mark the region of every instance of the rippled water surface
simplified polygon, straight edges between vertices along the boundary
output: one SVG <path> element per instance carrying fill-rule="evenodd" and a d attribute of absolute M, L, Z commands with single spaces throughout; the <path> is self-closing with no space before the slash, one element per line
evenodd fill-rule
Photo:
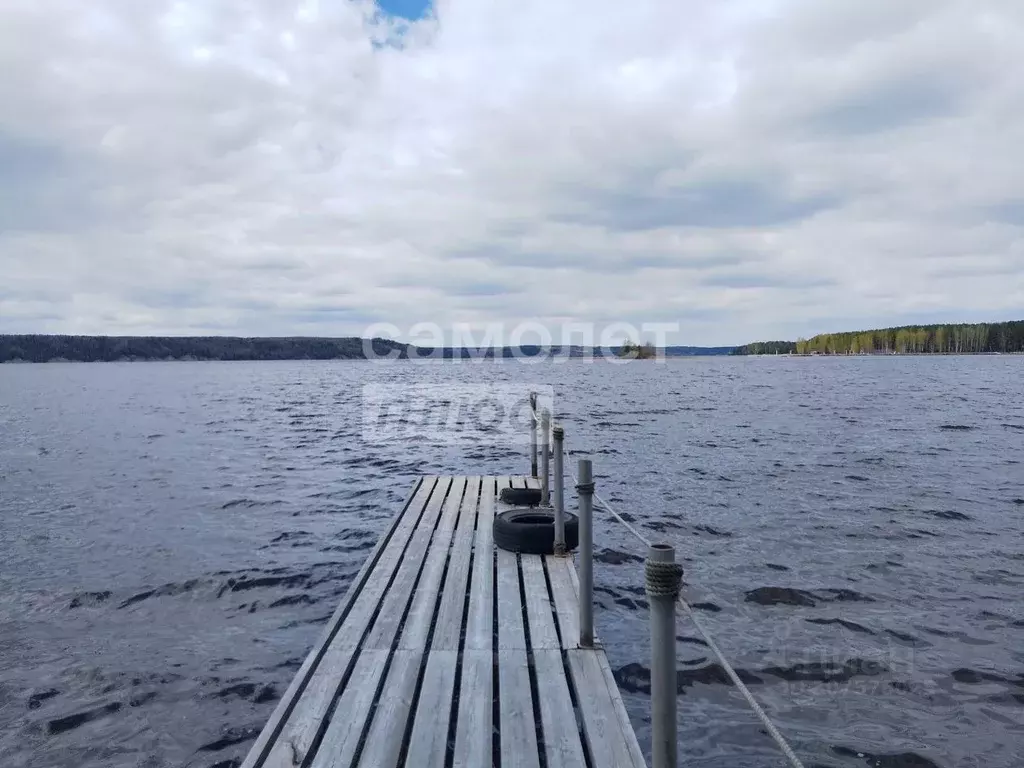
<path fill-rule="evenodd" d="M 549 364 L 185 363 L 0 366 L 0 763 L 7 768 L 232 767 L 242 758 L 383 528 L 419 473 L 510 474 L 528 470 L 521 448 L 485 439 L 470 446 L 437 442 L 365 440 L 361 428 L 361 391 L 365 384 L 480 384 L 519 381 L 553 386 L 571 450 L 593 456 L 601 493 L 653 537 L 673 543 L 685 562 L 688 599 L 808 766 L 952 767 L 1018 768 L 1024 761 L 1024 358 L 694 359 L 657 364 Z M 685 766 L 781 766 L 779 755 L 683 616 L 679 620 L 680 755 Z M 649 685 L 647 627 L 639 545 L 603 515 L 597 523 L 597 623 L 645 750 Z"/>

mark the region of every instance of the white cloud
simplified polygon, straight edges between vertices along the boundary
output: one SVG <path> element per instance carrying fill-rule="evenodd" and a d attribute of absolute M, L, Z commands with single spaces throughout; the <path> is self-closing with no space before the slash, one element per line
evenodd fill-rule
<path fill-rule="evenodd" d="M 681 320 L 680 343 L 727 343 L 910 320 L 1002 319 L 1024 315 L 1024 178 L 1018 173 L 1024 137 L 1024 12 L 1014 0 L 760 0 L 686 1 L 441 0 L 434 16 L 411 24 L 376 14 L 370 2 L 256 2 L 11 0 L 0 7 L 0 68 L 9 75 L 0 80 L 0 332 L 355 334 L 379 319 L 407 328 L 415 322 Z"/>

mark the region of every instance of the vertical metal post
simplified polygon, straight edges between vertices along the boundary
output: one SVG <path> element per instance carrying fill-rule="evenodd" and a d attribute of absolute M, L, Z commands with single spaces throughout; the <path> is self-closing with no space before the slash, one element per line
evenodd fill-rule
<path fill-rule="evenodd" d="M 594 637 L 593 610 L 593 502 L 594 486 L 591 459 L 580 459 L 578 463 L 578 479 L 577 490 L 579 497 L 579 555 L 580 609 L 580 646 L 585 647 L 593 647 Z"/>
<path fill-rule="evenodd" d="M 550 477 L 550 410 L 543 409 L 541 419 L 541 428 L 542 432 L 541 439 L 541 503 L 545 505 L 549 503 L 550 495 L 549 483 Z"/>
<path fill-rule="evenodd" d="M 676 612 L 676 605 L 682 570 L 675 562 L 674 548 L 661 544 L 651 544 L 645 568 L 645 585 L 649 601 L 651 644 L 651 705 L 652 739 L 652 768 L 677 768 L 678 757 L 677 738 Z"/>
<path fill-rule="evenodd" d="M 555 530 L 554 545 L 554 554 L 565 555 L 564 502 L 564 467 L 563 462 L 564 440 L 564 430 L 559 424 L 552 428 L 553 442 L 554 480 L 554 526 Z"/>
<path fill-rule="evenodd" d="M 531 410 L 531 446 L 530 450 L 531 462 L 531 477 L 538 477 L 537 429 L 538 425 L 536 409 L 537 399 L 536 393 L 531 393 L 529 399 Z"/>

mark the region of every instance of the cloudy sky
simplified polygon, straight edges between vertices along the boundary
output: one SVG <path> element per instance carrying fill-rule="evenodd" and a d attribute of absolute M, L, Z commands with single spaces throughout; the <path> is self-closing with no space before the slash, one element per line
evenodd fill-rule
<path fill-rule="evenodd" d="M 349 335 L 383 320 L 406 330 L 414 323 L 562 322 L 680 322 L 676 343 L 724 344 L 906 322 L 1024 318 L 1024 2 L 1005 0 L 441 0 L 427 9 L 421 0 L 119 0 L 3 0 L 0 11 L 0 331 L 128 334 Z"/>

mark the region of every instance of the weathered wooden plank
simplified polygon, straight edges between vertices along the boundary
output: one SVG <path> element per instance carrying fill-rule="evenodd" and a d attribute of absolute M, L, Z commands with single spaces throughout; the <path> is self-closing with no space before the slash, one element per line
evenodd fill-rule
<path fill-rule="evenodd" d="M 493 765 L 493 728 L 492 723 L 493 701 L 493 654 L 489 649 L 485 651 L 466 651 L 463 655 L 453 768 L 487 768 Z"/>
<path fill-rule="evenodd" d="M 520 562 L 526 599 L 527 618 L 529 626 L 530 644 L 533 649 L 560 649 L 560 644 L 552 613 L 552 603 L 548 594 L 544 572 L 543 557 L 536 555 L 520 555 Z"/>
<path fill-rule="evenodd" d="M 465 642 L 465 649 L 482 650 L 492 650 L 493 618 L 494 553 L 492 529 L 495 501 L 495 486 L 493 478 L 485 478 L 482 484 L 474 543 L 472 571 L 470 585 L 470 599 Z"/>
<path fill-rule="evenodd" d="M 523 476 L 513 476 L 510 478 L 512 487 L 519 489 L 523 489 L 528 488 L 526 478 Z"/>
<path fill-rule="evenodd" d="M 498 548 L 496 554 L 498 615 L 498 649 L 526 649 L 522 615 L 522 602 L 519 590 L 518 562 L 515 554 Z M 500 489 L 513 486 L 511 476 L 497 476 L 496 483 L 500 495 Z M 496 515 L 503 507 L 499 497 L 495 510 Z"/>
<path fill-rule="evenodd" d="M 523 618 L 523 605 L 520 590 L 520 581 L 517 554 L 505 550 L 497 549 L 498 622 L 498 649 L 527 649 Z"/>
<path fill-rule="evenodd" d="M 305 758 L 333 700 L 351 656 L 351 651 L 347 649 L 329 649 L 322 659 L 317 669 L 322 672 L 313 679 L 293 709 L 283 736 L 275 741 L 263 765 L 269 768 L 290 768 Z"/>
<path fill-rule="evenodd" d="M 437 481 L 437 477 L 426 477 L 416 484 L 388 531 L 382 535 L 368 557 L 315 645 L 308 655 L 246 757 L 242 768 L 253 768 L 260 766 L 276 767 L 276 763 L 266 762 L 275 741 L 286 742 L 295 737 L 294 730 L 304 729 L 303 720 L 322 718 L 330 702 L 322 703 L 322 708 L 313 707 L 304 718 L 295 720 L 293 711 L 306 691 L 330 684 L 330 679 L 318 680 L 318 670 L 330 647 L 341 645 L 338 641 L 338 634 L 362 632 L 371 614 L 360 610 L 360 605 L 377 604 L 383 585 L 377 575 L 384 573 L 390 575 L 397 561 L 397 554 L 410 538 L 419 512 Z"/>
<path fill-rule="evenodd" d="M 419 571 L 434 535 L 434 527 L 442 508 L 445 496 L 450 486 L 451 478 L 445 477 L 438 482 L 410 542 L 409 548 L 398 567 L 394 581 L 381 602 L 380 611 L 364 644 L 368 648 L 390 648 L 395 643 L 397 630 L 403 616 Z"/>
<path fill-rule="evenodd" d="M 567 558 L 565 564 L 565 569 L 569 576 L 569 580 L 576 599 L 577 612 L 579 611 L 580 591 L 580 587 L 578 573 L 575 567 L 575 561 Z M 600 642 L 599 633 L 595 627 L 593 638 L 594 644 L 599 646 Z M 641 568 L 639 575 L 640 583 L 643 584 L 643 572 Z"/>
<path fill-rule="evenodd" d="M 531 476 L 526 476 L 526 487 L 539 490 L 541 489 L 541 482 L 540 478 Z"/>
<path fill-rule="evenodd" d="M 477 510 L 479 506 L 479 501 L 482 482 L 482 478 L 478 476 L 467 477 L 466 491 L 463 498 L 462 509 L 459 520 L 457 531 L 459 535 L 467 534 L 471 536 L 475 530 Z"/>
<path fill-rule="evenodd" d="M 462 636 L 465 600 L 468 587 L 469 568 L 475 532 L 476 518 L 480 489 L 480 477 L 468 479 L 457 528 L 453 539 L 449 564 L 431 647 L 435 649 L 457 650 Z"/>
<path fill-rule="evenodd" d="M 375 698 L 380 679 L 387 662 L 389 652 L 384 650 L 369 650 L 361 653 L 357 660 L 351 677 L 335 708 L 330 724 L 311 764 L 311 768 L 349 768 Z M 300 759 L 294 763 L 286 763 L 287 768 L 293 768 L 301 763 Z"/>
<path fill-rule="evenodd" d="M 381 555 L 377 567 L 373 570 L 356 599 L 348 616 L 332 642 L 332 646 L 346 646 L 355 647 L 360 641 L 363 631 L 380 609 L 388 583 L 392 575 L 404 563 L 403 552 L 407 545 L 410 550 L 417 548 L 416 537 L 422 528 L 430 502 L 440 490 L 443 483 L 447 483 L 448 478 L 429 478 L 403 516 L 403 539 L 399 541 L 397 535 Z"/>
<path fill-rule="evenodd" d="M 444 505 L 438 526 L 438 530 L 445 529 L 450 531 L 454 531 L 461 507 L 462 498 L 467 482 L 467 478 L 462 476 L 452 477 L 452 482 L 446 499 Z"/>
<path fill-rule="evenodd" d="M 429 653 L 409 744 L 407 764 L 429 768 L 442 768 L 444 764 L 458 656 L 458 651 L 441 651 L 433 650 Z"/>
<path fill-rule="evenodd" d="M 493 518 L 495 509 L 496 497 L 498 490 L 498 478 L 490 476 L 482 478 L 481 487 L 481 496 L 478 517 L 478 530 L 485 522 L 488 527 L 493 523 Z"/>
<path fill-rule="evenodd" d="M 579 694 L 578 699 L 583 730 L 589 745 L 595 768 L 621 768 L 625 766 L 643 767 L 642 759 L 639 765 L 635 762 L 635 753 L 627 743 L 627 733 L 633 734 L 627 722 L 622 723 L 601 669 L 599 658 L 604 651 L 588 649 L 575 649 L 567 652 L 573 682 Z"/>
<path fill-rule="evenodd" d="M 540 689 L 539 699 L 547 765 L 563 768 L 582 768 L 586 765 L 577 718 L 571 699 L 560 650 L 534 650 L 534 665 Z"/>
<path fill-rule="evenodd" d="M 633 761 L 632 765 L 638 768 L 646 768 L 646 761 L 629 718 L 628 712 L 623 701 L 606 653 L 602 650 L 597 654 L 598 662 L 621 727 L 624 741 Z"/>
<path fill-rule="evenodd" d="M 397 647 L 404 649 L 425 649 L 442 585 L 441 581 L 447 561 L 466 482 L 464 476 L 453 479 L 438 525 L 428 545 L 428 552 L 412 600 L 407 618 Z"/>
<path fill-rule="evenodd" d="M 501 768 L 539 768 L 539 754 L 537 742 L 527 655 L 526 650 L 501 650 L 499 654 L 499 695 L 501 758 Z"/>
<path fill-rule="evenodd" d="M 575 564 L 575 555 L 571 558 L 565 558 L 566 571 L 568 572 L 571 586 L 578 599 L 580 592 L 579 579 Z M 643 573 L 642 568 L 640 571 L 640 580 L 642 584 L 643 579 L 642 575 Z"/>
<path fill-rule="evenodd" d="M 579 622 L 579 599 L 569 572 L 572 567 L 570 558 L 550 555 L 544 558 L 550 580 L 555 611 L 561 636 L 562 648 L 579 648 L 580 627 Z"/>
<path fill-rule="evenodd" d="M 397 768 L 405 731 L 409 717 L 422 656 L 420 651 L 397 650 L 394 654 L 383 688 L 372 717 L 372 723 L 360 759 L 360 765 L 375 768 Z"/>

